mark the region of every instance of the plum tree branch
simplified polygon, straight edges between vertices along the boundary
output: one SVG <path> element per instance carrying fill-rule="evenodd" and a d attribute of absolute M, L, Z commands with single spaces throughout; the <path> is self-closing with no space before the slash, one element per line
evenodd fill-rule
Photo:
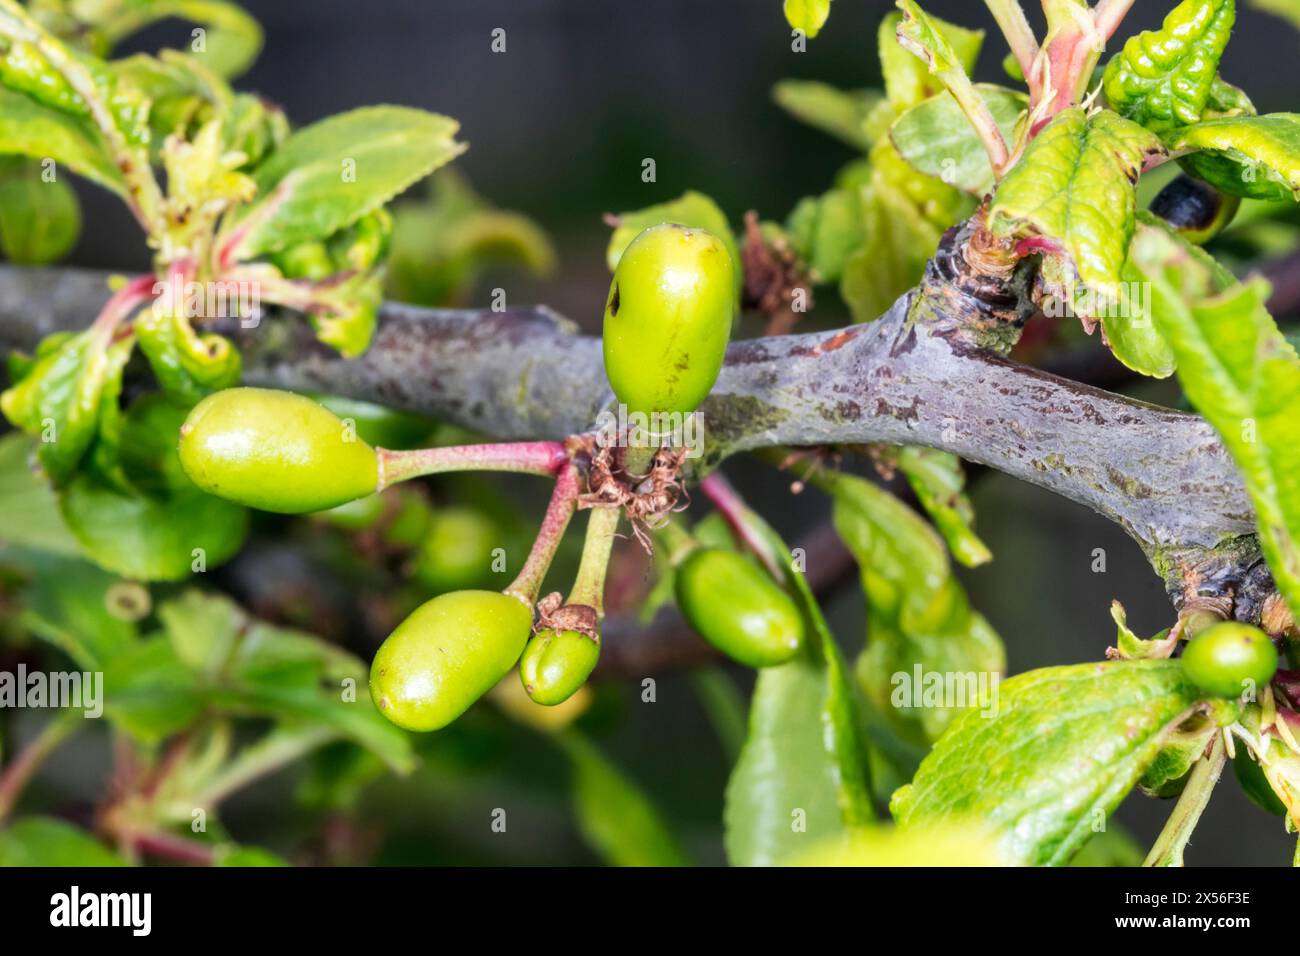
<path fill-rule="evenodd" d="M 705 425 L 704 470 L 739 452 L 777 445 L 829 445 L 883 442 L 937 447 L 1083 503 L 1119 524 L 1140 544 L 1177 600 L 1190 568 L 1259 566 L 1253 535 L 1253 513 L 1234 465 L 1213 430 L 1203 419 L 1092 388 L 1002 358 L 965 335 L 974 307 L 964 293 L 932 285 L 902 297 L 878 322 L 832 331 L 739 341 L 730 347 L 721 377 L 702 409 Z M 613 399 L 603 373 L 600 342 L 543 308 L 450 311 L 386 304 L 373 347 L 360 359 L 346 360 L 315 341 L 306 323 L 282 316 L 268 316 L 254 328 L 226 327 L 245 355 L 245 380 L 251 384 L 328 392 L 430 414 L 500 439 L 557 439 L 587 430 Z M 107 297 L 103 274 L 78 270 L 32 270 L 3 266 L 0 270 L 0 352 L 30 348 L 48 332 L 83 328 Z M 920 296 L 925 307 L 909 317 L 909 306 Z"/>

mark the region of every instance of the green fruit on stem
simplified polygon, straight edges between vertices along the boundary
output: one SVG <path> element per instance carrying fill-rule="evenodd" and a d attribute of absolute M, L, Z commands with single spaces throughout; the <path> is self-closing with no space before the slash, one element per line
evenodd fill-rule
<path fill-rule="evenodd" d="M 678 605 L 687 621 L 708 642 L 734 660 L 752 667 L 764 667 L 786 663 L 798 654 L 804 638 L 804 621 L 793 599 L 758 566 L 739 553 L 721 549 L 699 549 L 689 554 L 676 570 L 675 589 Z"/>
<path fill-rule="evenodd" d="M 419 607 L 393 631 L 376 653 L 370 672 L 370 693 L 377 708 L 393 723 L 410 731 L 432 731 L 447 726 L 504 677 L 518 661 L 530 634 L 533 617 L 531 608 L 515 597 L 492 591 L 461 591 L 438 596 Z"/>
<path fill-rule="evenodd" d="M 1261 693 L 1279 666 L 1277 650 L 1269 637 L 1257 628 L 1238 622 L 1224 622 L 1211 627 L 1190 640 L 1182 655 L 1184 669 L 1189 679 L 1208 694 L 1226 698 L 1239 698 L 1249 688 Z"/>
<path fill-rule="evenodd" d="M 536 703 L 551 706 L 563 703 L 581 688 L 594 669 L 599 657 L 599 643 L 585 634 L 572 630 L 555 631 L 548 629 L 539 632 L 530 639 L 519 662 L 519 670 L 521 681 L 530 698 Z"/>
<path fill-rule="evenodd" d="M 630 412 L 691 412 L 705 399 L 719 375 L 732 326 L 736 301 L 733 266 L 726 245 L 710 232 L 666 223 L 644 230 L 627 246 L 615 270 L 604 315 L 603 339 L 605 368 L 614 393 Z"/>
<path fill-rule="evenodd" d="M 288 392 L 250 388 L 233 388 L 210 395 L 195 406 L 181 428 L 180 449 L 181 464 L 189 478 L 204 491 L 264 511 L 295 514 L 324 510 L 375 493 L 380 478 L 377 452 L 355 435 L 355 429 L 313 400 Z"/>
<path fill-rule="evenodd" d="M 495 523 L 478 511 L 463 506 L 433 511 L 414 565 L 413 577 L 436 593 L 480 586 L 491 579 L 494 550 L 501 545 L 502 535 Z"/>
<path fill-rule="evenodd" d="M 1274 791 L 1262 769 L 1245 749 L 1239 746 L 1233 764 L 1236 777 L 1243 790 L 1252 801 L 1267 812 L 1279 816 L 1286 816 L 1287 808 Z"/>

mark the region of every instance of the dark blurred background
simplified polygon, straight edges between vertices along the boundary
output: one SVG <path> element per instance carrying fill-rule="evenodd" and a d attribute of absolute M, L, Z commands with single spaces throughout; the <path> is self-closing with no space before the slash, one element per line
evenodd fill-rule
<path fill-rule="evenodd" d="M 493 203 L 533 216 L 555 238 L 561 263 L 550 279 L 502 278 L 512 302 L 541 301 L 593 329 L 608 286 L 603 212 L 636 209 L 696 189 L 715 197 L 736 224 L 747 209 L 782 220 L 799 197 L 823 191 L 850 150 L 789 118 L 771 102 L 770 87 L 782 77 L 814 78 L 845 87 L 877 86 L 876 26 L 892 5 L 882 0 L 836 0 L 827 26 L 804 53 L 793 53 L 779 0 L 366 0 L 245 0 L 266 29 L 266 51 L 239 85 L 279 102 L 297 125 L 362 104 L 389 102 L 425 107 L 458 118 L 471 148 L 456 164 Z M 1136 547 L 1117 527 L 1083 508 L 1002 476 L 982 472 L 972 482 L 981 533 L 997 557 L 988 567 L 963 574 L 973 599 L 1007 642 L 1011 671 L 1098 659 L 1115 637 L 1108 604 L 1122 600 L 1137 631 L 1149 634 L 1172 622 L 1163 589 Z M 450 737 L 415 780 L 379 786 L 366 799 L 369 813 L 388 827 L 376 862 L 590 862 L 566 810 L 563 761 L 540 740 L 501 756 L 490 730 Z M 612 721 L 604 744 L 621 767 L 657 798 L 700 862 L 721 862 L 722 791 L 729 768 L 686 677 L 661 675 L 657 704 L 640 704 L 635 686 L 613 689 L 622 718 Z M 1280 20 L 1245 7 L 1223 63 L 1223 76 L 1248 90 L 1261 111 L 1294 109 L 1300 36 Z M 1224 779 L 1186 855 L 1190 864 L 1288 864 L 1294 839 Z M 83 189 L 86 227 L 73 262 L 125 270 L 146 268 L 146 253 L 124 208 L 105 194 Z M 735 462 L 727 471 L 790 538 L 826 514 L 814 492 L 791 498 L 787 480 L 753 463 Z M 231 810 L 231 828 L 275 847 L 295 825 L 283 781 L 243 797 Z M 983 5 L 969 0 L 928 0 L 926 10 L 957 22 L 990 29 L 977 78 L 999 82 L 1005 47 Z M 846 650 L 854 654 L 863 641 L 863 600 L 852 585 L 827 604 L 832 623 Z M 1173 804 L 1134 795 L 1119 814 L 1141 845 L 1149 845 Z M 1125 31 L 1158 25 L 1171 2 L 1140 3 Z M 140 50 L 177 42 L 185 28 L 161 26 L 132 42 Z M 828 289 L 812 319 L 819 325 L 841 324 L 846 316 Z M 66 778 L 85 774 L 84 753 L 71 749 L 52 765 Z M 513 808 L 509 833 L 493 835 L 485 824 L 490 807 Z M 658 182 L 642 183 L 641 160 L 655 158 Z M 506 52 L 491 52 L 491 31 L 506 30 Z M 1107 551 L 1106 573 L 1090 571 L 1095 548 Z M 1134 394 L 1169 401 L 1168 389 Z M 732 675 L 747 692 L 748 677 L 738 670 Z"/>

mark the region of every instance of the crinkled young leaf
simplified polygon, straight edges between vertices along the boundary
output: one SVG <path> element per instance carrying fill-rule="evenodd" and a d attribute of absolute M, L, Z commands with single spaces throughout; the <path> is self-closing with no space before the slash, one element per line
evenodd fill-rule
<path fill-rule="evenodd" d="M 125 195 L 125 185 L 120 173 L 102 144 L 98 134 L 88 122 L 41 104 L 21 93 L 0 87 L 0 153 L 22 155 L 37 160 L 53 160 L 56 173 L 60 167 L 64 167 L 120 195 Z"/>
<path fill-rule="evenodd" d="M 945 86 L 931 71 L 926 62 L 899 44 L 898 29 L 904 18 L 901 13 L 889 13 L 883 20 L 878 32 L 878 46 L 887 98 L 894 110 L 900 113 L 943 91 Z M 984 31 L 967 29 L 936 17 L 924 15 L 932 41 L 946 46 L 951 63 L 967 74 L 973 69 L 982 46 Z"/>
<path fill-rule="evenodd" d="M 1300 199 L 1300 113 L 1273 113 L 1256 116 L 1233 116 L 1210 120 L 1179 130 L 1168 140 L 1171 150 L 1197 150 L 1179 160 L 1187 170 L 1225 192 L 1235 195 L 1267 200 Z"/>
<path fill-rule="evenodd" d="M 994 173 L 984 146 L 952 94 L 946 91 L 903 112 L 890 128 L 890 136 L 899 153 L 920 172 L 940 179 L 950 185 L 979 196 L 987 194 L 994 187 Z M 1025 94 L 992 84 L 976 84 L 975 89 L 989 109 L 1006 141 L 1013 141 L 1018 121 L 1029 103 Z"/>
<path fill-rule="evenodd" d="M 0 831 L 0 867 L 120 867 L 128 865 L 119 856 L 84 830 L 63 821 L 46 817 L 27 817 L 13 823 Z"/>
<path fill-rule="evenodd" d="M 686 866 L 690 861 L 649 797 L 616 767 L 584 736 L 572 729 L 567 729 L 552 737 L 570 759 L 573 779 L 573 811 L 579 830 L 588 844 L 607 864 L 615 866 Z"/>
<path fill-rule="evenodd" d="M 25 376 L 0 396 L 0 409 L 11 423 L 39 439 L 38 458 L 51 480 L 57 484 L 67 481 L 74 472 L 94 439 L 99 422 L 100 398 L 110 374 L 121 375 L 121 362 L 110 359 L 108 330 L 92 328 L 65 339 L 37 359 Z"/>
<path fill-rule="evenodd" d="M 1156 758 L 1144 773 L 1138 784 L 1139 788 L 1148 795 L 1164 798 L 1176 795 L 1181 792 L 1186 782 L 1186 777 L 1196 762 L 1204 756 L 1209 745 L 1220 730 L 1216 721 L 1205 715 L 1194 715 L 1174 730 L 1168 737 Z"/>
<path fill-rule="evenodd" d="M 868 698 L 891 725 L 911 742 L 934 741 L 963 709 L 986 707 L 989 688 L 1005 668 L 1005 652 L 999 638 L 983 617 L 972 610 L 962 586 L 952 575 L 946 549 L 934 530 L 916 513 L 884 489 L 854 476 L 839 475 L 816 480 L 834 496 L 833 519 L 836 529 L 859 564 L 868 607 L 868 643 L 856 665 L 857 677 Z M 961 693 L 961 698 L 926 691 L 936 677 L 945 686 Z"/>
<path fill-rule="evenodd" d="M 468 148 L 454 139 L 460 124 L 447 117 L 408 107 L 374 106 L 338 114 L 295 132 L 254 171 L 260 199 L 249 208 L 240 225 L 248 230 L 240 239 L 237 255 L 245 259 L 310 240 L 327 238 L 384 204 Z"/>
<path fill-rule="evenodd" d="M 1237 465 L 1255 509 L 1261 545 L 1278 587 L 1294 613 L 1300 612 L 1300 359 L 1278 330 L 1265 305 L 1270 289 L 1262 279 L 1219 290 L 1212 270 L 1165 234 L 1152 230 L 1134 244 L 1132 255 L 1150 279 L 1154 322 L 1175 355 L 1182 387 L 1192 405 L 1216 428 Z"/>
<path fill-rule="evenodd" d="M 789 79 L 778 82 L 773 89 L 773 97 L 776 103 L 796 118 L 865 152 L 870 149 L 873 142 L 867 131 L 867 119 L 883 99 L 878 92 L 867 90 L 842 90 L 821 82 L 810 80 Z"/>
<path fill-rule="evenodd" d="M 912 783 L 897 791 L 891 801 L 891 813 L 902 826 L 972 819 L 992 827 L 1008 857 L 1030 864 L 1064 865 L 1100 823 L 1105 821 L 1147 770 L 1172 732 L 1197 701 L 1199 692 L 1185 677 L 1179 661 L 1125 661 L 1046 668 L 1019 675 L 1002 684 L 996 716 L 990 719 L 971 709 L 959 717 L 923 762 Z"/>
<path fill-rule="evenodd" d="M 831 0 L 784 0 L 783 8 L 786 19 L 792 29 L 801 31 L 811 38 L 817 35 L 829 16 Z"/>
<path fill-rule="evenodd" d="M 79 236 L 81 223 L 80 207 L 75 193 L 65 179 L 43 177 L 40 163 L 14 156 L 0 157 L 0 251 L 9 261 L 22 265 L 43 265 L 62 259 L 71 249 Z"/>
<path fill-rule="evenodd" d="M 1029 144 L 1021 160 L 1007 173 L 997 190 L 989 214 L 990 229 L 999 236 L 1036 240 L 1051 256 L 1044 269 L 1060 294 L 1088 291 L 1096 295 L 1115 296 L 1133 230 L 1136 201 L 1134 186 L 1147 156 L 1160 150 L 1159 140 L 1146 129 L 1107 110 L 1089 115 L 1077 106 L 1059 113 Z M 1073 270 L 1085 289 L 1071 289 Z"/>
<path fill-rule="evenodd" d="M 1216 79 L 1219 60 L 1229 39 L 1235 20 L 1235 0 L 1184 0 L 1167 15 L 1159 31 L 1145 31 L 1131 37 L 1107 65 L 1103 79 L 1103 88 L 1111 109 L 1159 134 L 1201 121 Z"/>
<path fill-rule="evenodd" d="M 645 229 L 664 223 L 674 223 L 711 232 L 726 245 L 734 266 L 733 270 L 738 286 L 743 277 L 743 269 L 738 246 L 725 214 L 710 197 L 695 191 L 687 191 L 676 199 L 639 210 L 620 213 L 613 217 L 616 224 L 607 247 L 606 258 L 609 270 L 614 271 L 628 245 Z"/>
<path fill-rule="evenodd" d="M 773 865 L 809 849 L 818 838 L 835 839 L 873 818 L 856 706 L 840 653 L 802 574 L 789 567 L 787 545 L 756 515 L 749 511 L 746 516 L 780 560 L 786 583 L 804 614 L 807 631 L 804 652 L 788 664 L 760 669 L 751 703 L 748 736 L 727 786 L 724 819 L 724 845 L 732 865 Z M 798 817 L 805 829 L 791 827 Z"/>
<path fill-rule="evenodd" d="M 145 355 L 163 392 L 181 402 L 191 405 L 212 392 L 238 384 L 242 369 L 242 358 L 236 347 L 227 339 L 214 333 L 200 334 L 195 331 L 189 319 L 166 309 L 148 309 L 141 312 L 134 321 L 134 329 L 141 352 Z"/>

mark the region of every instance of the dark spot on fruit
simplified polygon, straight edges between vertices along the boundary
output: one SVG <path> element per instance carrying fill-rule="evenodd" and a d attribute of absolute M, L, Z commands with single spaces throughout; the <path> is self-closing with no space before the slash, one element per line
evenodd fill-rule
<path fill-rule="evenodd" d="M 620 294 L 618 285 L 616 283 L 613 288 L 609 305 L 609 312 L 612 317 L 617 315 L 620 304 Z"/>

